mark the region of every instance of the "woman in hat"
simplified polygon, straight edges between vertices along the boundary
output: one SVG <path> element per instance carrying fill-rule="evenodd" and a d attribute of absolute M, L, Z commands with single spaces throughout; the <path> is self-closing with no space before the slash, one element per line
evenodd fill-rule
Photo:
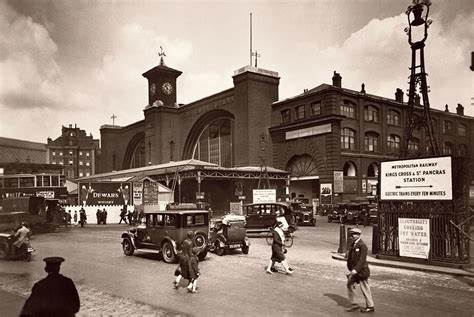
<path fill-rule="evenodd" d="M 267 268 L 266 271 L 268 274 L 272 274 L 275 270 L 274 266 L 276 262 L 281 263 L 283 266 L 286 274 L 293 274 L 293 269 L 289 267 L 289 264 L 287 263 L 285 255 L 283 249 L 283 243 L 285 239 L 284 235 L 283 226 L 284 228 L 284 223 L 280 221 L 276 221 L 276 226 L 273 230 L 273 232 L 272 255 Z"/>

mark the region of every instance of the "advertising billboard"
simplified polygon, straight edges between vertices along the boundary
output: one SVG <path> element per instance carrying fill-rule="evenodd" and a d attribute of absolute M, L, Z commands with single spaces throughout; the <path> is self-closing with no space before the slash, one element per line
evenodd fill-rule
<path fill-rule="evenodd" d="M 129 203 L 130 197 L 130 183 L 112 182 L 104 182 L 102 183 L 80 183 L 79 202 L 84 205 L 125 205 Z"/>

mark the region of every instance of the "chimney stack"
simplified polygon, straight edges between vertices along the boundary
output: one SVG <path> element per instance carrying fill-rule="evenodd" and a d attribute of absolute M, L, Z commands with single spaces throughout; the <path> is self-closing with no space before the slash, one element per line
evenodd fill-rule
<path fill-rule="evenodd" d="M 463 116 L 464 114 L 464 107 L 462 106 L 463 105 L 458 103 L 457 105 L 456 112 L 458 115 Z"/>
<path fill-rule="evenodd" d="M 445 112 L 449 112 L 448 105 L 447 103 L 445 106 Z"/>
<path fill-rule="evenodd" d="M 404 96 L 404 92 L 401 90 L 403 89 L 397 88 L 395 94 L 395 100 L 398 102 L 403 103 Z"/>
<path fill-rule="evenodd" d="M 333 86 L 340 88 L 341 88 L 341 84 L 342 78 L 339 73 L 338 74 L 335 70 L 334 73 L 334 74 L 332 78 Z"/>

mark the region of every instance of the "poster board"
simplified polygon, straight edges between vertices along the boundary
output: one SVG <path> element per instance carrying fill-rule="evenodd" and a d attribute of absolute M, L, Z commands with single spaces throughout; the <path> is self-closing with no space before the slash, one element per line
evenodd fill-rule
<path fill-rule="evenodd" d="M 275 203 L 276 201 L 276 189 L 254 189 L 253 192 L 253 203 Z"/>
<path fill-rule="evenodd" d="M 344 182 L 343 171 L 335 171 L 333 172 L 334 180 L 334 193 L 343 193 L 344 191 Z"/>
<path fill-rule="evenodd" d="M 401 256 L 428 259 L 430 248 L 430 219 L 406 218 L 398 218 L 399 255 Z"/>
<path fill-rule="evenodd" d="M 325 183 L 320 185 L 320 199 L 321 205 L 327 205 L 332 204 L 332 184 L 330 183 Z"/>
<path fill-rule="evenodd" d="M 380 187 L 380 200 L 452 200 L 452 180 L 451 157 L 433 157 L 430 158 L 403 160 L 381 162 Z"/>

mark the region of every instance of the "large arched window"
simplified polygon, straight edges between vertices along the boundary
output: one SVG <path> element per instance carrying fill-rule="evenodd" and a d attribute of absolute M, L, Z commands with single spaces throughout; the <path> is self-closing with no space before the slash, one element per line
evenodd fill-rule
<path fill-rule="evenodd" d="M 145 141 L 142 139 L 137 145 L 134 150 L 132 154 L 130 166 L 130 168 L 136 168 L 145 166 Z"/>
<path fill-rule="evenodd" d="M 307 154 L 297 155 L 291 158 L 291 159 L 288 163 L 286 168 L 288 172 L 290 172 L 291 176 L 298 177 L 314 175 L 318 175 L 318 170 L 316 165 L 316 161 L 311 155 Z"/>
<path fill-rule="evenodd" d="M 343 175 L 346 176 L 356 176 L 357 174 L 357 172 L 356 167 L 354 163 L 350 161 L 348 161 L 344 164 L 343 171 Z"/>
<path fill-rule="evenodd" d="M 232 120 L 225 118 L 221 118 L 212 122 L 205 127 L 194 147 L 193 154 L 193 158 L 196 159 L 212 163 L 225 167 L 231 167 L 233 159 L 232 150 Z"/>
<path fill-rule="evenodd" d="M 400 113 L 397 111 L 393 110 L 389 110 L 389 111 L 387 115 L 387 124 L 396 126 L 400 126 Z"/>

